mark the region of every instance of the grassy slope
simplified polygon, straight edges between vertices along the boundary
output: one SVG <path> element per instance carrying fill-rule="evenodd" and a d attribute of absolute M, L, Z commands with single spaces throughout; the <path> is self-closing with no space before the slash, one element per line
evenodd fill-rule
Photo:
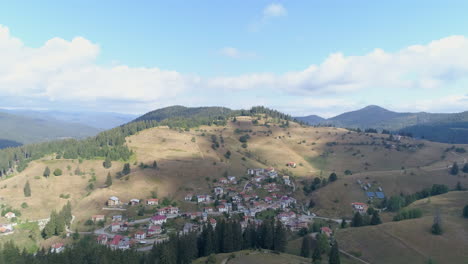
<path fill-rule="evenodd" d="M 413 203 L 410 207 L 417 208 L 421 208 L 424 212 L 423 218 L 387 223 L 377 226 L 371 226 L 356 228 L 351 228 L 339 230 L 337 238 L 340 242 L 341 248 L 349 252 L 362 252 L 362 258 L 367 260 L 372 263 L 425 263 L 430 257 L 438 263 L 466 263 L 468 260 L 468 251 L 466 251 L 466 245 L 468 245 L 468 220 L 461 217 L 461 210 L 468 200 L 468 191 L 464 192 L 451 192 L 446 194 L 425 199 Z M 430 233 L 434 212 L 440 210 L 443 222 L 444 233 L 440 236 L 435 236 Z"/>
<path fill-rule="evenodd" d="M 239 117 L 236 124 L 230 123 L 225 127 L 202 127 L 197 131 L 181 132 L 162 127 L 149 129 L 127 138 L 127 144 L 137 153 L 131 164 L 132 170 L 128 180 L 113 178 L 114 184 L 109 188 L 98 188 L 91 192 L 87 191 L 86 187 L 94 174 L 96 178 L 95 187 L 103 185 L 108 173 L 114 174 L 122 169 L 123 163 L 114 161 L 111 169 L 102 168 L 102 160 L 85 161 L 81 164 L 76 160 L 59 160 L 45 159 L 31 163 L 25 171 L 0 183 L 2 202 L 20 210 L 21 203 L 26 202 L 30 208 L 22 209 L 23 219 L 39 219 L 48 217 L 51 210 L 61 208 L 68 200 L 59 198 L 59 194 L 70 194 L 74 214 L 77 218 L 74 224 L 83 229 L 83 222 L 96 213 L 113 214 L 108 211 L 101 211 L 108 196 L 116 195 L 125 201 L 134 198 L 144 199 L 150 197 L 153 190 L 161 197 L 168 196 L 180 200 L 188 193 L 210 193 L 213 185 L 213 180 L 222 176 L 226 170 L 230 175 L 243 176 L 248 167 L 260 167 L 273 166 L 279 170 L 286 170 L 285 162 L 294 161 L 300 165 L 295 169 L 289 169 L 290 174 L 299 177 L 297 182 L 303 178 L 311 178 L 322 175 L 327 177 L 330 172 L 336 170 L 340 179 L 313 193 L 317 205 L 316 212 L 326 216 L 342 216 L 351 213 L 349 202 L 366 200 L 364 194 L 354 182 L 358 178 L 366 178 L 380 182 L 387 194 L 396 193 L 400 191 L 413 192 L 437 182 L 454 185 L 458 179 L 468 186 L 467 178 L 448 176 L 446 169 L 434 171 L 430 170 L 446 166 L 462 158 L 449 153 L 444 161 L 439 158 L 448 145 L 427 142 L 425 147 L 414 152 L 388 150 L 381 146 L 355 146 L 345 145 L 327 146 L 326 142 L 351 143 L 371 141 L 383 135 L 348 134 L 347 130 L 336 128 L 322 128 L 302 127 L 291 122 L 291 128 L 253 126 L 249 117 Z M 247 149 L 242 148 L 238 139 L 241 134 L 234 133 L 235 128 L 253 130 Z M 46 165 L 52 169 L 61 168 L 65 174 L 58 177 L 52 176 L 46 179 L 41 176 Z M 224 137 L 225 143 L 216 151 L 211 148 L 210 134 Z M 151 165 L 154 160 L 158 162 L 159 170 L 149 169 L 139 169 L 133 162 L 142 162 Z M 25 198 L 23 194 L 23 186 L 28 179 L 31 185 L 32 196 Z M 78 166 L 87 173 L 83 176 L 78 176 L 73 173 Z M 357 173 L 351 176 L 343 176 L 345 168 Z M 299 199 L 308 200 L 299 189 L 295 194 Z M 228 149 L 233 153 L 228 161 L 223 156 Z M 408 169 L 406 174 L 400 170 L 403 163 Z M 371 165 L 365 171 L 365 161 Z M 317 159 L 322 153 L 327 153 L 323 158 Z M 351 155 L 359 150 L 361 155 Z M 410 140 L 404 139 L 408 143 L 415 143 Z M 270 130 L 272 134 L 263 133 Z"/>

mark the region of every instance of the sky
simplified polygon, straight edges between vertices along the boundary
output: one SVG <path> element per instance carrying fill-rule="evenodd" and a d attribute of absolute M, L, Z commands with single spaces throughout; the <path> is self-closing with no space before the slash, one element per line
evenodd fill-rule
<path fill-rule="evenodd" d="M 296 116 L 314 114 L 328 117 L 369 105 L 379 105 L 395 111 L 459 112 L 468 110 L 468 2 L 464 1 L 318 1 L 214 1 L 107 1 L 20 1 L 0 1 L 0 108 L 46 109 L 68 111 L 107 111 L 138 114 L 172 105 L 199 106 L 224 106 L 236 109 L 262 105 Z"/>

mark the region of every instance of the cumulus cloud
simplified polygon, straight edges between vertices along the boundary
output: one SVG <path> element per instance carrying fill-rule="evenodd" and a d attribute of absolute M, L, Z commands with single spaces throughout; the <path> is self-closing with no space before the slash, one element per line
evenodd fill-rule
<path fill-rule="evenodd" d="M 221 90 L 232 95 L 241 94 L 256 98 L 254 102 L 264 98 L 274 101 L 273 96 L 279 97 L 283 95 L 300 97 L 322 95 L 340 97 L 373 90 L 386 89 L 386 93 L 395 89 L 408 89 L 426 94 L 434 90 L 447 89 L 451 84 L 468 79 L 468 38 L 461 36 L 452 36 L 433 41 L 427 44 L 410 46 L 395 52 L 388 52 L 378 49 L 360 56 L 348 56 L 342 53 L 333 53 L 320 63 L 311 65 L 302 70 L 286 72 L 281 74 L 264 72 L 249 73 L 240 75 L 203 77 L 152 67 L 131 67 L 121 64 L 110 66 L 100 66 L 95 62 L 101 50 L 98 45 L 82 37 L 76 37 L 71 40 L 56 38 L 50 39 L 38 48 L 27 47 L 20 39 L 13 37 L 8 28 L 0 25 L 0 104 L 18 97 L 24 102 L 36 100 L 47 100 L 59 103 L 70 102 L 85 105 L 98 105 L 98 102 L 112 102 L 120 107 L 112 111 L 125 111 L 124 107 L 157 107 L 183 102 L 187 104 L 195 98 L 204 104 L 215 105 L 221 102 L 217 92 Z M 439 103 L 466 109 L 467 96 L 453 96 Z M 320 100 L 310 103 L 324 111 L 335 104 L 346 105 L 349 101 Z M 225 55 L 241 59 L 246 53 L 230 47 L 221 50 Z M 419 105 L 421 110 L 425 104 L 433 109 L 437 104 L 425 98 Z"/>
<path fill-rule="evenodd" d="M 287 10 L 281 4 L 275 3 L 273 3 L 269 5 L 263 10 L 263 14 L 264 18 L 275 17 L 283 16 L 287 15 Z"/>

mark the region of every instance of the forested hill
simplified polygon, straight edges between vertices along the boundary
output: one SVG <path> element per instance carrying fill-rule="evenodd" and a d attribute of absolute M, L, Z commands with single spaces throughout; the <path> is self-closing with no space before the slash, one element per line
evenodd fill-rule
<path fill-rule="evenodd" d="M 0 140 L 13 142 L 20 144 L 37 143 L 35 142 L 47 141 L 64 138 L 83 138 L 96 135 L 100 130 L 86 125 L 61 121 L 52 118 L 42 117 L 32 117 L 1 112 L 0 113 Z M 8 143 L 7 147 L 12 145 Z"/>
<path fill-rule="evenodd" d="M 392 131 L 396 133 L 403 132 L 406 134 L 410 134 L 417 138 L 422 138 L 434 141 L 448 143 L 457 143 L 464 144 L 468 143 L 468 111 L 459 113 L 428 113 L 424 112 L 412 113 L 401 113 L 388 110 L 378 106 L 371 105 L 361 109 L 341 114 L 337 116 L 327 119 L 310 118 L 310 116 L 300 117 L 295 117 L 311 125 L 330 125 L 338 127 L 367 129 L 369 128 Z"/>
<path fill-rule="evenodd" d="M 18 171 L 22 171 L 30 161 L 44 157 L 46 155 L 55 154 L 59 157 L 70 159 L 74 159 L 81 158 L 85 159 L 100 158 L 108 158 L 112 160 L 128 160 L 132 153 L 125 144 L 125 137 L 129 136 L 146 129 L 157 126 L 168 126 L 172 128 L 187 129 L 203 125 L 225 125 L 230 119 L 237 115 L 254 116 L 261 114 L 265 114 L 282 122 L 293 120 L 290 116 L 277 111 L 260 106 L 252 108 L 248 110 L 231 110 L 227 108 L 217 107 L 211 107 L 189 108 L 178 106 L 160 109 L 150 112 L 131 122 L 113 129 L 102 132 L 96 136 L 87 138 L 82 140 L 61 140 L 27 145 L 0 150 L 0 177 Z"/>

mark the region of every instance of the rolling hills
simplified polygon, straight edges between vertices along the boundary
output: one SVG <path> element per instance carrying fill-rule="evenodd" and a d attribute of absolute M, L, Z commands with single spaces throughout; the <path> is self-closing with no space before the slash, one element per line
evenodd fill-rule
<path fill-rule="evenodd" d="M 330 125 L 338 127 L 367 129 L 370 128 L 392 131 L 396 133 L 403 133 L 410 134 L 416 137 L 438 142 L 468 144 L 468 112 L 454 113 L 428 113 L 424 112 L 414 113 L 400 113 L 388 110 L 378 106 L 371 105 L 361 109 L 341 114 L 337 116 L 326 119 L 322 119 L 314 115 L 302 117 L 295 117 L 295 118 L 311 125 Z"/>
<path fill-rule="evenodd" d="M 20 144 L 27 144 L 66 138 L 83 138 L 97 134 L 99 130 L 95 128 L 85 125 L 74 123 L 65 122 L 45 117 L 31 117 L 0 112 L 0 139 L 14 141 Z M 11 144 L 8 146 L 13 146 L 16 144 Z"/>
<path fill-rule="evenodd" d="M 110 211 L 102 210 L 108 197 L 114 195 L 125 201 L 135 198 L 142 199 L 151 198 L 155 193 L 159 197 L 175 201 L 182 210 L 195 210 L 194 205 L 183 201 L 186 193 L 210 193 L 217 179 L 226 175 L 234 175 L 240 178 L 246 177 L 246 168 L 260 168 L 273 167 L 282 174 L 291 175 L 295 184 L 292 194 L 298 201 L 299 207 L 308 204 L 312 198 L 316 205 L 310 211 L 324 217 L 340 218 L 352 216 L 351 202 L 367 202 L 366 193 L 356 184 L 357 180 L 367 181 L 382 188 L 387 196 L 413 193 L 436 183 L 445 184 L 452 188 L 459 182 L 468 187 L 467 175 L 462 173 L 456 176 L 450 175 L 448 167 L 456 161 L 460 164 L 466 163 L 468 153 L 460 153 L 450 150 L 451 145 L 404 137 L 396 139 L 384 134 L 356 132 L 334 127 L 311 127 L 262 113 L 245 115 L 230 112 L 222 118 L 207 112 L 187 121 L 193 115 L 189 114 L 183 118 L 172 115 L 147 115 L 143 120 L 128 124 L 129 134 L 121 134 L 124 138 L 122 145 L 132 152 L 127 160 L 113 160 L 110 168 L 103 168 L 103 157 L 81 158 L 65 158 L 51 153 L 33 161 L 22 171 L 11 174 L 0 182 L 2 203 L 22 212 L 21 220 L 34 220 L 47 218 L 52 210 L 58 210 L 70 200 L 75 218 L 71 229 L 85 231 L 90 228 L 84 224 L 93 214 L 113 215 Z M 355 233 L 370 227 L 344 229 L 351 235 L 337 233 L 342 248 L 349 243 L 349 250 L 360 250 L 367 260 L 374 256 L 363 248 L 355 249 L 356 244 L 368 238 L 363 237 L 352 241 Z M 334 171 L 339 179 L 307 194 L 302 190 L 316 177 L 327 178 Z M 46 166 L 52 170 L 61 169 L 64 174 L 46 178 L 42 176 Z M 118 176 L 125 162 L 130 164 L 131 173 L 124 177 Z M 201 120 L 211 122 L 193 127 L 178 127 L 173 124 L 190 124 Z M 31 197 L 24 197 L 23 189 L 27 181 L 31 187 Z M 109 187 L 105 187 L 106 178 L 109 173 L 114 183 Z M 400 222 L 396 228 L 404 230 L 408 222 Z M 129 211 L 123 213 L 130 217 L 138 217 L 136 212 Z M 296 168 L 287 167 L 286 163 L 292 161 L 298 164 Z M 245 145 L 239 139 L 246 135 L 250 135 Z M 85 141 L 89 144 L 102 144 L 106 141 Z M 157 169 L 150 167 L 157 160 Z M 206 116 L 222 122 L 215 123 Z M 468 148 L 465 144 L 456 146 L 460 148 Z M 137 129 L 141 124 L 152 124 Z M 392 216 L 383 214 L 384 220 Z M 111 133 L 127 129 L 119 128 Z M 227 159 L 227 150 L 232 154 Z M 21 207 L 23 203 L 28 204 L 26 208 Z M 384 223 L 382 227 L 395 223 Z"/>

